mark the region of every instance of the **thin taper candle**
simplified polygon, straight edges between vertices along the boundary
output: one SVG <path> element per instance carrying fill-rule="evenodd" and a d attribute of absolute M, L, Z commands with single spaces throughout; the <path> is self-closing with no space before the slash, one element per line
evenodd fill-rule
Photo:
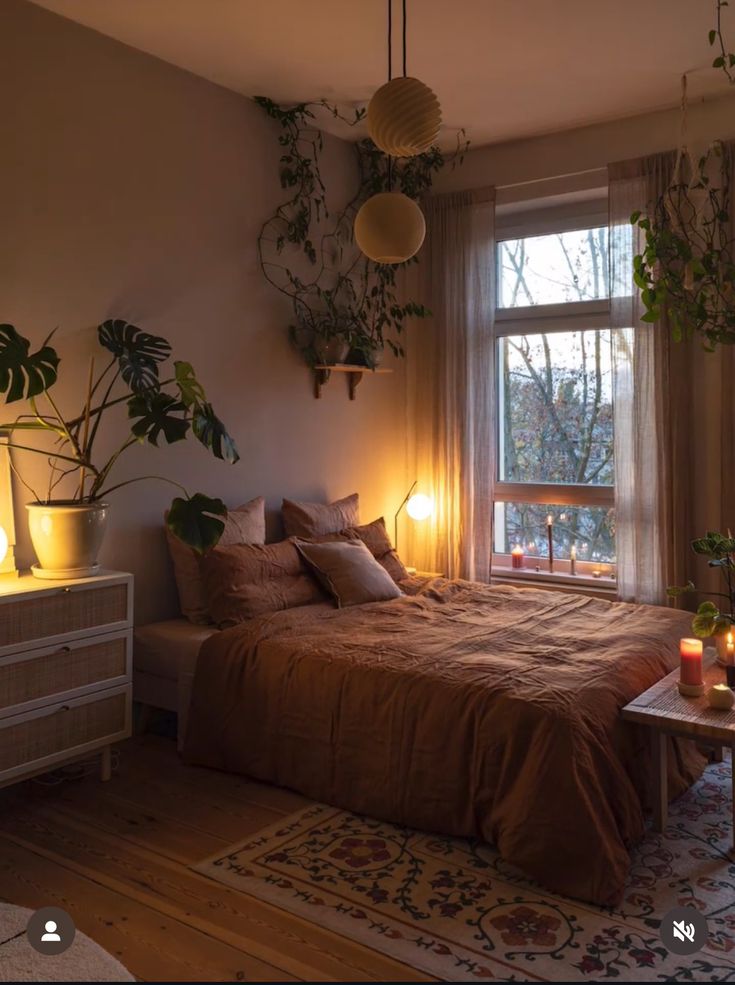
<path fill-rule="evenodd" d="M 574 543 L 571 547 L 570 556 L 570 574 L 575 577 L 576 574 L 576 565 L 577 555 L 576 546 Z"/>
<path fill-rule="evenodd" d="M 553 517 L 550 513 L 547 517 L 547 530 L 548 546 L 549 572 L 553 573 L 554 558 L 553 549 Z"/>

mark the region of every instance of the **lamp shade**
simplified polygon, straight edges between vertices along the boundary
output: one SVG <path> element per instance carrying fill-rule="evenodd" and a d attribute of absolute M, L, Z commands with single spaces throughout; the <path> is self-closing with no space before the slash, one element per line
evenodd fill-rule
<path fill-rule="evenodd" d="M 0 566 L 4 560 L 8 551 L 9 543 L 7 534 L 4 528 L 0 525 Z"/>
<path fill-rule="evenodd" d="M 366 256 L 377 263 L 396 264 L 406 261 L 419 250 L 425 237 L 426 227 L 424 216 L 417 203 L 401 192 L 381 192 L 368 199 L 360 208 L 355 219 L 354 232 L 357 245 Z"/>
<path fill-rule="evenodd" d="M 416 493 L 407 500 L 406 508 L 407 512 L 412 519 L 420 521 L 429 517 L 433 511 L 433 502 L 431 498 L 424 494 L 420 493 Z"/>
<path fill-rule="evenodd" d="M 420 80 L 412 77 L 398 77 L 381 86 L 374 94 L 368 106 L 367 121 L 369 134 L 376 146 L 385 153 L 394 157 L 411 157 L 426 151 L 436 141 L 442 121 L 440 104 L 434 92 Z"/>

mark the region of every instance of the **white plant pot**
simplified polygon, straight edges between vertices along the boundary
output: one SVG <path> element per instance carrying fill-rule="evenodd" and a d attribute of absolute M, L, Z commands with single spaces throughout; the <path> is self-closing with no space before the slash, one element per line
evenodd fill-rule
<path fill-rule="evenodd" d="M 89 504 L 60 502 L 48 504 L 36 503 L 27 504 L 30 537 L 40 564 L 31 566 L 35 577 L 50 579 L 81 577 L 95 574 L 99 569 L 98 556 L 105 534 L 109 504 L 98 502 Z"/>

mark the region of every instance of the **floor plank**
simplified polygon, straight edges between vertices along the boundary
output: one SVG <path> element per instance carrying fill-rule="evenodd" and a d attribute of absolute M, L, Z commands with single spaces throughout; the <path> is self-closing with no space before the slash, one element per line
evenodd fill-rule
<path fill-rule="evenodd" d="M 306 804 L 299 795 L 242 778 L 182 765 L 172 741 L 148 735 L 122 744 L 118 774 L 104 786 L 95 776 L 50 787 L 31 782 L 0 790 L 0 897 L 24 906 L 59 905 L 71 913 L 78 927 L 119 958 L 132 973 L 143 980 L 428 981 L 430 977 L 366 947 L 255 898 L 234 891 L 190 870 L 189 866 Z"/>

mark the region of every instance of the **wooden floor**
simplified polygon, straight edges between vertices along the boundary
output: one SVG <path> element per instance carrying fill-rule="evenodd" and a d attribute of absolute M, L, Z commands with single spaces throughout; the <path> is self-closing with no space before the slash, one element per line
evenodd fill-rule
<path fill-rule="evenodd" d="M 46 788 L 32 781 L 0 790 L 0 899 L 32 908 L 56 904 L 69 912 L 79 928 L 117 958 L 139 979 L 150 981 L 429 981 L 429 976 L 259 900 L 230 890 L 189 870 L 188 866 L 243 838 L 307 803 L 298 795 L 238 777 L 182 765 L 171 739 L 148 735 L 121 743 L 119 769 L 108 783 L 102 784 L 95 776 Z"/>

